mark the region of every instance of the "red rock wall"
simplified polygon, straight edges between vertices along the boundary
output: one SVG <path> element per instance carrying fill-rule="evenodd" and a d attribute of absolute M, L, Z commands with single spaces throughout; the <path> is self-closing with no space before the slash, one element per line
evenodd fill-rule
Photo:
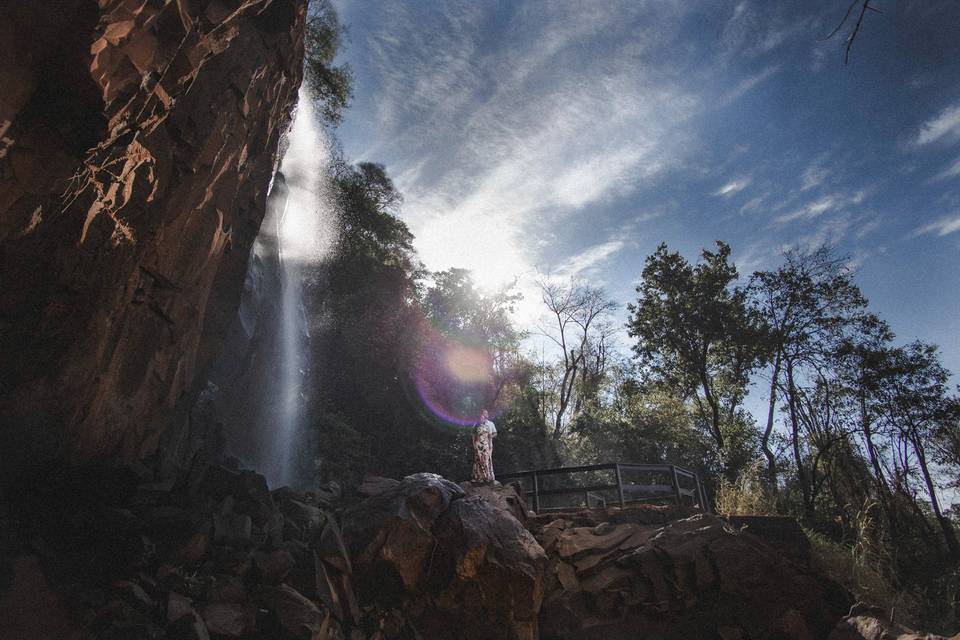
<path fill-rule="evenodd" d="M 0 7 L 0 450 L 0 466 L 8 473 L 24 463 L 52 456 L 82 460 L 109 455 L 131 458 L 153 451 L 172 408 L 217 349 L 235 311 L 252 242 L 258 232 L 282 133 L 286 130 L 301 80 L 305 0 L 59 0 L 52 2 L 12 2 Z"/>

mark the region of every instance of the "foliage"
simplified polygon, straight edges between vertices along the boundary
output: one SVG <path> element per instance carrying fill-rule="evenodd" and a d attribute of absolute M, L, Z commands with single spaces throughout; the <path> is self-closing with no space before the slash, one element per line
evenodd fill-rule
<path fill-rule="evenodd" d="M 776 513 L 776 504 L 771 492 L 769 484 L 763 476 L 762 469 L 762 461 L 758 459 L 744 467 L 733 482 L 726 478 L 721 478 L 716 494 L 715 509 L 718 513 L 725 515 L 772 515 Z"/>
<path fill-rule="evenodd" d="M 352 94 L 352 73 L 348 65 L 334 66 L 334 60 L 341 47 L 345 29 L 340 23 L 331 0 L 310 0 L 304 37 L 305 55 L 305 82 L 324 122 L 331 125 L 338 125 L 342 118 L 342 113 L 347 107 Z"/>
<path fill-rule="evenodd" d="M 762 358 L 762 327 L 747 303 L 746 292 L 733 284 L 739 276 L 736 267 L 729 262 L 730 246 L 717 241 L 717 251 L 702 251 L 702 262 L 694 266 L 678 253 L 669 251 L 666 244 L 662 244 L 647 259 L 637 291 L 639 295 L 637 303 L 628 305 L 631 315 L 627 326 L 629 335 L 637 339 L 634 352 L 645 367 L 649 378 L 670 386 L 692 400 L 720 451 L 725 451 L 725 430 L 732 424 L 746 392 L 750 374 Z"/>
<path fill-rule="evenodd" d="M 576 419 L 584 409 L 598 410 L 601 388 L 605 376 L 609 357 L 609 343 L 614 329 L 607 316 L 619 306 L 607 297 L 603 289 L 576 282 L 562 283 L 542 279 L 539 283 L 542 300 L 548 311 L 549 324 L 540 328 L 540 333 L 552 341 L 560 351 L 561 357 L 557 364 L 551 385 L 555 393 L 553 416 L 553 438 L 560 439 L 569 418 Z"/>

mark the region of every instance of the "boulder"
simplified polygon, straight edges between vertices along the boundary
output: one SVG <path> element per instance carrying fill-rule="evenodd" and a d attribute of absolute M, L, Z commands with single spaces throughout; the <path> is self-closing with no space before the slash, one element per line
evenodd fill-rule
<path fill-rule="evenodd" d="M 312 602 L 287 584 L 278 586 L 264 586 L 257 591 L 256 598 L 258 603 L 276 616 L 282 628 L 291 635 L 300 638 L 310 639 L 320 632 L 325 619 L 323 612 Z"/>
<path fill-rule="evenodd" d="M 264 584 L 277 585 L 284 581 L 296 563 L 296 561 L 290 552 L 283 550 L 269 552 L 263 551 L 258 551 L 253 554 L 253 561 L 258 573 L 258 577 Z"/>
<path fill-rule="evenodd" d="M 538 637 L 538 613 L 542 596 L 542 575 L 546 560 L 542 547 L 506 507 L 481 495 L 467 496 L 460 487 L 433 474 L 415 474 L 350 508 L 344 514 L 343 536 L 350 553 L 360 601 L 386 610 L 399 605 L 408 620 L 423 637 L 443 637 L 455 629 L 458 637 L 470 639 L 514 639 Z"/>
<path fill-rule="evenodd" d="M 865 606 L 859 603 L 853 606 L 848 615 L 837 623 L 837 624 L 826 640 L 960 640 L 960 634 L 948 637 L 932 634 L 919 634 L 904 626 L 889 620 L 884 610 Z"/>
<path fill-rule="evenodd" d="M 824 639 L 849 606 L 849 597 L 841 587 L 791 560 L 755 536 L 737 531 L 715 516 L 702 514 L 662 526 L 631 523 L 604 523 L 586 528 L 560 518 L 541 529 L 537 536 L 551 559 L 541 620 L 544 637 L 612 640 L 647 636 L 668 639 L 704 637 L 809 640 Z"/>
<path fill-rule="evenodd" d="M 210 633 L 231 638 L 238 638 L 250 633 L 256 628 L 256 608 L 253 604 L 241 603 L 231 603 L 213 602 L 202 605 L 198 611 Z"/>
<path fill-rule="evenodd" d="M 166 631 L 167 637 L 173 640 L 209 640 L 209 633 L 200 615 L 194 610 L 190 599 L 175 592 L 171 592 L 168 597 L 166 616 L 167 624 Z"/>
<path fill-rule="evenodd" d="M 488 501 L 493 503 L 499 508 L 510 512 L 518 521 L 527 526 L 529 508 L 523 496 L 522 489 L 518 483 L 512 483 L 505 485 L 498 482 L 488 483 L 476 483 L 469 481 L 460 485 L 468 495 L 481 495 Z"/>

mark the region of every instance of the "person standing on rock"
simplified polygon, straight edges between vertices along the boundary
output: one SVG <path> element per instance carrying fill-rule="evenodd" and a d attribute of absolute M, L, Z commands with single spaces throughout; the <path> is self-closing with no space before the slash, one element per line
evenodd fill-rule
<path fill-rule="evenodd" d="M 479 421 L 473 431 L 474 464 L 473 469 L 473 482 L 490 483 L 495 482 L 492 460 L 493 439 L 498 434 L 495 425 L 489 419 L 487 410 L 483 408 Z"/>

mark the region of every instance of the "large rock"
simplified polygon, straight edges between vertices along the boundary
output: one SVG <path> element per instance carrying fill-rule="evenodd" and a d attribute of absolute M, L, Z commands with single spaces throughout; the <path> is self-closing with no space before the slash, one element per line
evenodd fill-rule
<path fill-rule="evenodd" d="M 586 528 L 560 518 L 543 528 L 537 535 L 551 559 L 541 620 L 543 638 L 612 639 L 643 637 L 679 640 L 689 638 L 812 640 L 825 637 L 850 606 L 847 594 L 837 585 L 810 572 L 758 538 L 738 531 L 713 515 L 701 514 L 663 526 L 629 523 L 604 523 Z"/>
<path fill-rule="evenodd" d="M 0 351 L 5 357 L 0 372 L 0 450 L 4 451 L 3 473 L 15 475 L 41 455 L 85 459 L 111 454 L 130 459 L 154 451 L 167 417 L 217 349 L 236 309 L 251 246 L 259 228 L 281 135 L 287 126 L 301 80 L 306 0 L 215 0 L 208 2 L 120 0 L 62 0 L 53 10 L 45 3 L 7 2 L 0 9 L 0 260 Z"/>
<path fill-rule="evenodd" d="M 538 614 L 542 597 L 542 576 L 546 558 L 539 544 L 508 510 L 480 495 L 466 496 L 460 487 L 432 474 L 416 474 L 348 509 L 344 516 L 343 534 L 351 553 L 358 595 L 363 604 L 371 603 L 383 608 L 399 605 L 409 620 L 423 637 L 450 637 L 454 629 L 457 637 L 469 639 L 522 639 L 538 637 Z"/>
<path fill-rule="evenodd" d="M 886 611 L 864 606 L 858 603 L 851 610 L 848 616 L 839 622 L 826 640 L 960 640 L 960 633 L 949 638 L 933 634 L 919 634 L 904 626 L 887 619 Z"/>

